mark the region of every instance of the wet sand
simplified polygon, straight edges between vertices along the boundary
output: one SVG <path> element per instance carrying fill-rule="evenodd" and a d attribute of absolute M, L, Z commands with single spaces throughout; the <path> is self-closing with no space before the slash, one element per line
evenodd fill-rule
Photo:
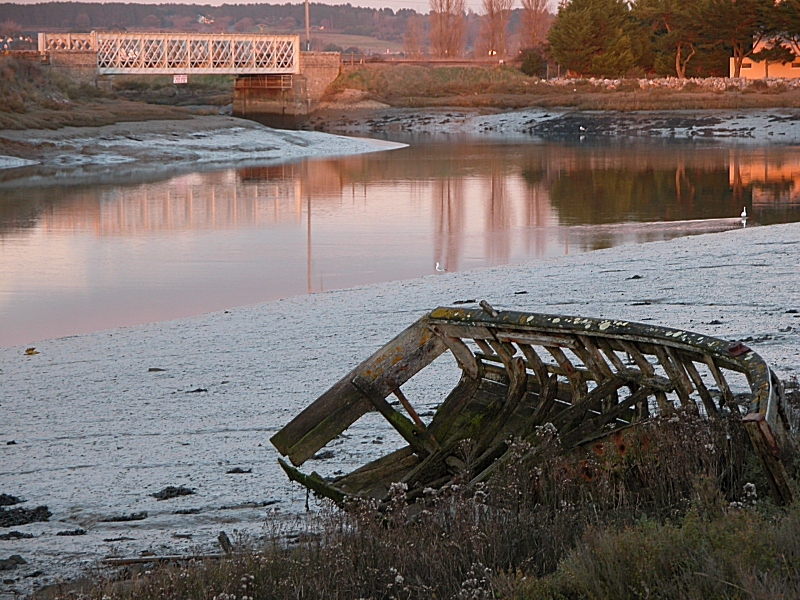
<path fill-rule="evenodd" d="M 15 582 L 0 585 L 0 597 L 78 574 L 105 556 L 217 551 L 216 536 L 221 529 L 259 535 L 264 525 L 303 512 L 305 493 L 285 479 L 268 438 L 342 375 L 426 311 L 461 300 L 486 298 L 495 308 L 632 320 L 675 327 L 747 343 L 785 378 L 800 375 L 800 223 L 743 229 L 645 244 L 630 245 L 524 264 L 432 276 L 297 297 L 171 321 L 45 341 L 35 345 L 40 354 L 26 356 L 24 347 L 0 348 L 0 387 L 3 391 L 0 431 L 0 491 L 27 499 L 26 508 L 47 505 L 53 514 L 49 521 L 0 530 L 34 534 L 35 538 L 0 541 L 0 559 L 18 553 L 29 563 L 6 575 Z M 402 443 L 380 418 L 370 414 L 330 447 L 334 457 L 304 465 L 325 475 L 347 470 Z M 435 406 L 458 375 L 453 363 L 444 358 L 436 362 L 406 392 L 422 413 Z M 160 502 L 150 495 L 170 485 L 191 487 L 197 493 Z M 105 522 L 109 518 L 145 512 L 148 517 L 139 521 Z M 56 533 L 83 527 L 87 535 L 66 538 Z M 228 474 L 234 467 L 253 470 L 248 474 Z"/>

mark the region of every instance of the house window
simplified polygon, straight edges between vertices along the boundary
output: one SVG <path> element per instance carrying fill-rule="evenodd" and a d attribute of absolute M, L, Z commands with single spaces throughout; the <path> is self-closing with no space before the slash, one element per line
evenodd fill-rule
<path fill-rule="evenodd" d="M 791 68 L 800 68 L 800 62 L 794 62 L 792 63 L 791 64 Z"/>
<path fill-rule="evenodd" d="M 752 64 L 750 63 L 742 63 L 741 69 L 750 69 L 752 66 Z"/>

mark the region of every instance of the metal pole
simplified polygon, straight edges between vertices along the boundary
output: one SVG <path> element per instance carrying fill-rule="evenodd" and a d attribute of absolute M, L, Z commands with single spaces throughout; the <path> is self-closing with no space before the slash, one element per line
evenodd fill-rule
<path fill-rule="evenodd" d="M 306 46 L 306 50 L 309 51 L 311 50 L 311 45 L 309 23 L 309 1 L 305 0 L 305 24 Z"/>

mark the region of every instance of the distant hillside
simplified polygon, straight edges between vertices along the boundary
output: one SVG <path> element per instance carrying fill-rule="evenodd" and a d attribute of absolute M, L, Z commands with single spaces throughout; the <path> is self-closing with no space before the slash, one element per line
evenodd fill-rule
<path fill-rule="evenodd" d="M 0 32 L 52 30 L 81 32 L 95 30 L 129 30 L 156 29 L 195 30 L 199 32 L 248 31 L 279 33 L 293 32 L 304 25 L 304 4 L 237 4 L 217 6 L 190 4 L 157 4 L 66 2 L 47 2 L 39 4 L 26 5 L 7 3 L 0 4 Z M 377 9 L 354 7 L 348 4 L 336 6 L 312 3 L 310 7 L 310 25 L 316 29 L 350 35 L 366 36 L 401 43 L 408 17 L 417 14 L 415 10 L 403 9 L 396 12 L 391 9 Z"/>

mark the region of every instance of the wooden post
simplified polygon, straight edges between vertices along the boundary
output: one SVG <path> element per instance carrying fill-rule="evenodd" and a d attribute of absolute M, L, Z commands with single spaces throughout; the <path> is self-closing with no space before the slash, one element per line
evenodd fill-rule
<path fill-rule="evenodd" d="M 793 500 L 793 496 L 784 467 L 780 459 L 780 450 L 765 416 L 760 413 L 750 413 L 743 418 L 743 423 L 754 450 L 762 465 L 776 503 L 783 505 L 790 504 Z"/>

